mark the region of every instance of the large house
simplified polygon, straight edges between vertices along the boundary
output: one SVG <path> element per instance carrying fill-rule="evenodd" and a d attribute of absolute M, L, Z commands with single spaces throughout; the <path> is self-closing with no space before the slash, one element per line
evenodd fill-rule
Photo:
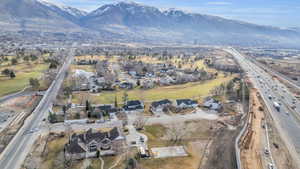
<path fill-rule="evenodd" d="M 196 100 L 186 99 L 179 99 L 177 100 L 176 101 L 176 107 L 181 108 L 195 108 L 199 105 L 198 104 Z"/>
<path fill-rule="evenodd" d="M 64 152 L 65 156 L 65 159 L 79 160 L 80 159 L 91 158 L 106 155 L 115 155 L 120 147 L 118 146 L 121 145 L 124 140 L 124 138 L 120 133 L 119 129 L 115 127 L 111 130 L 107 132 L 93 132 L 91 128 L 86 132 L 82 134 L 73 134 L 70 139 L 68 143 L 65 146 Z"/>
<path fill-rule="evenodd" d="M 145 111 L 144 110 L 144 105 L 141 101 L 137 100 L 133 100 L 131 101 L 127 101 L 123 108 L 126 113 L 141 112 Z"/>
<path fill-rule="evenodd" d="M 215 110 L 217 111 L 223 108 L 222 107 L 222 106 L 220 102 L 212 98 L 207 98 L 204 103 L 203 105 L 206 109 L 207 108 L 211 110 Z"/>
<path fill-rule="evenodd" d="M 151 103 L 150 110 L 150 111 L 154 113 L 157 112 L 162 112 L 165 107 L 171 105 L 172 103 L 170 100 L 166 99 L 158 101 L 156 101 Z"/>

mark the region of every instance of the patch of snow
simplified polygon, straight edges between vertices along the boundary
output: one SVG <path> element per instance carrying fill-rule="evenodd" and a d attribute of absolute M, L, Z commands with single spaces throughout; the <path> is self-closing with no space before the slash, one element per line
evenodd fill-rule
<path fill-rule="evenodd" d="M 93 12 L 93 15 L 101 15 L 107 11 L 111 9 L 111 6 L 106 6 L 105 8 L 101 10 L 101 8 L 100 8 Z"/>
<path fill-rule="evenodd" d="M 46 6 L 52 9 L 52 10 L 56 10 L 57 8 L 71 15 L 79 17 L 77 16 L 85 16 L 87 13 L 83 11 L 79 10 L 75 8 L 70 7 L 60 3 L 55 3 L 55 4 L 47 0 L 37 0 L 37 1 Z"/>

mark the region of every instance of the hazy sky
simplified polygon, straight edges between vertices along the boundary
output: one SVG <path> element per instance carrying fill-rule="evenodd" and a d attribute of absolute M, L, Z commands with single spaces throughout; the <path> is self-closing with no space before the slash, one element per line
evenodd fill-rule
<path fill-rule="evenodd" d="M 176 8 L 191 12 L 214 15 L 234 19 L 265 25 L 269 25 L 283 27 L 300 27 L 300 0 L 212 0 L 146 0 L 133 0 L 133 1 L 144 4 L 164 9 L 169 8 Z M 118 0 L 46 0 L 78 8 L 86 11 L 90 11 L 96 9 L 102 5 L 120 1 Z"/>

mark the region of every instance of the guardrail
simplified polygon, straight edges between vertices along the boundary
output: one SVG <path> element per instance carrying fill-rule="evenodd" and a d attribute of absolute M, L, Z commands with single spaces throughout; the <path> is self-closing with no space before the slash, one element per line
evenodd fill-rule
<path fill-rule="evenodd" d="M 244 123 L 245 123 L 242 129 L 237 137 L 235 141 L 235 149 L 236 161 L 237 169 L 243 169 L 240 155 L 240 151 L 239 144 L 242 137 L 246 132 L 249 126 L 249 122 L 248 124 L 249 118 L 250 117 L 249 114 L 251 106 L 250 99 L 249 101 L 249 106 L 248 113 L 244 113 L 244 114 L 242 118 L 243 120 L 244 118 Z"/>

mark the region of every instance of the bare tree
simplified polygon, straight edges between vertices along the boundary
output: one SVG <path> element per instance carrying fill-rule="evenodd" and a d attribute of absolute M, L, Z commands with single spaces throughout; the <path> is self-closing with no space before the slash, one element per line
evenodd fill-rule
<path fill-rule="evenodd" d="M 147 121 L 147 119 L 145 118 L 143 113 L 139 113 L 137 117 L 134 122 L 134 127 L 135 125 L 136 129 L 140 130 L 143 129 Z"/>
<path fill-rule="evenodd" d="M 167 131 L 167 136 L 169 140 L 173 143 L 177 143 L 181 141 L 182 141 L 183 138 L 186 134 L 187 133 L 186 130 L 184 123 L 173 123 L 169 125 L 168 124 Z"/>

